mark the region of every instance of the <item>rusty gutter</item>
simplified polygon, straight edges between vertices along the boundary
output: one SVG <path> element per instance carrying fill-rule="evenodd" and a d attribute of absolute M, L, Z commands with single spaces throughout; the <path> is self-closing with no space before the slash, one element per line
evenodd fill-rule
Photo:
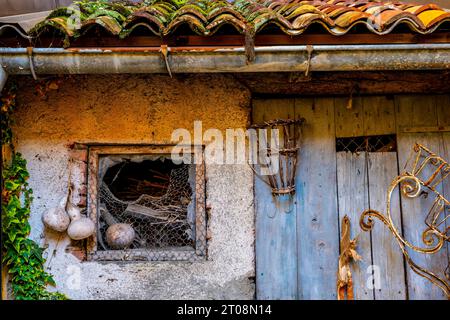
<path fill-rule="evenodd" d="M 168 47 L 167 61 L 173 73 L 206 73 L 229 72 L 264 72 L 347 71 L 413 70 L 441 70 L 450 68 L 450 44 L 399 44 L 377 45 L 345 45 L 283 46 L 255 47 L 256 60 L 248 63 L 244 47 Z M 167 73 L 166 62 L 162 56 L 160 47 L 115 48 L 34 48 L 30 51 L 25 48 L 0 48 L 0 64 L 8 74 L 31 74 L 32 70 L 37 74 L 94 74 L 117 73 Z"/>
<path fill-rule="evenodd" d="M 158 52 L 162 49 L 159 47 L 100 47 L 96 48 L 80 47 L 71 47 L 64 50 L 69 52 L 96 53 L 120 52 L 127 53 L 138 52 L 136 53 L 147 52 Z M 170 52 L 211 52 L 218 51 L 216 52 L 225 51 L 233 51 L 241 48 L 237 46 L 204 46 L 206 47 L 198 46 L 190 46 L 188 47 L 169 47 Z"/>

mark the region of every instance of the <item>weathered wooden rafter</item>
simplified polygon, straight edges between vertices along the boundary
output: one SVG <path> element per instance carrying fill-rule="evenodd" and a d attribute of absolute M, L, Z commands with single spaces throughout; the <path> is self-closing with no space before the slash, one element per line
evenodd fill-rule
<path fill-rule="evenodd" d="M 303 73 L 298 72 L 296 73 L 244 73 L 234 74 L 235 78 L 239 80 L 255 94 L 264 95 L 300 95 L 304 96 L 343 95 L 353 95 L 354 97 L 365 94 L 399 94 L 432 93 L 450 93 L 450 71 L 445 70 L 441 71 L 411 71 L 343 72 L 313 72 L 306 78 Z"/>

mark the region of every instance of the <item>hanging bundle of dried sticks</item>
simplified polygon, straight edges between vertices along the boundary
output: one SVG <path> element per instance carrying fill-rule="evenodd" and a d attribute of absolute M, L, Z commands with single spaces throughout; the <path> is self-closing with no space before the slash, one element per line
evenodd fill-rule
<path fill-rule="evenodd" d="M 353 280 L 350 265 L 350 261 L 357 261 L 362 259 L 356 251 L 357 242 L 356 238 L 351 239 L 351 224 L 350 219 L 346 214 L 342 220 L 341 227 L 341 234 L 340 247 L 341 251 L 338 262 L 337 283 L 337 294 L 338 300 L 354 300 L 353 284 Z"/>
<path fill-rule="evenodd" d="M 298 158 L 298 152 L 300 148 L 301 127 L 304 123 L 306 119 L 301 118 L 299 119 L 278 119 L 265 122 L 261 124 L 253 124 L 250 128 L 256 130 L 252 136 L 250 142 L 253 146 L 252 150 L 257 150 L 258 156 L 251 159 L 251 166 L 256 175 L 271 187 L 272 194 L 276 196 L 285 195 L 291 195 L 295 193 L 295 184 L 296 170 Z"/>

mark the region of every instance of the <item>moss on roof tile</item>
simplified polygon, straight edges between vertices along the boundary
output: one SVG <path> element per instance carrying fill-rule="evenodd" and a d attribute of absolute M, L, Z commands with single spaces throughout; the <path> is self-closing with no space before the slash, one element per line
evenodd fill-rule
<path fill-rule="evenodd" d="M 55 9 L 44 21 L 38 23 L 29 33 L 36 36 L 48 29 L 55 28 L 64 33 L 67 41 L 82 36 L 91 26 L 100 26 L 112 34 L 123 38 L 130 35 L 139 26 L 145 26 L 151 33 L 161 36 L 172 34 L 180 25 L 186 24 L 197 34 L 206 36 L 214 34 L 218 29 L 227 24 L 234 26 L 239 32 L 246 34 L 256 34 L 269 24 L 273 24 L 289 35 L 300 35 L 312 24 L 319 23 L 330 33 L 334 35 L 345 34 L 358 23 L 364 23 L 370 32 L 381 34 L 390 33 L 398 24 L 405 24 L 414 32 L 425 34 L 434 32 L 442 23 L 450 21 L 450 10 L 443 9 L 435 5 L 414 5 L 391 1 L 379 3 L 362 0 L 320 0 L 310 1 L 288 0 L 236 0 L 232 2 L 221 0 L 147 0 L 137 3 L 122 1 L 111 2 L 104 0 L 90 1 L 74 1 L 73 7 Z"/>

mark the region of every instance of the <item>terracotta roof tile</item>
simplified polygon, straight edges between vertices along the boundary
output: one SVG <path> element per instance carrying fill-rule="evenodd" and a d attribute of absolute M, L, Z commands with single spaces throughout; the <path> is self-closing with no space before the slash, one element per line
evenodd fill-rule
<path fill-rule="evenodd" d="M 346 28 L 353 25 L 359 20 L 366 20 L 371 16 L 367 14 L 362 14 L 359 12 L 352 11 L 348 11 L 338 16 L 334 21 L 335 25 L 338 26 L 342 28 Z"/>
<path fill-rule="evenodd" d="M 425 25 L 425 28 L 430 28 L 439 23 L 446 20 L 450 17 L 450 13 L 442 10 L 426 10 L 417 15 L 418 19 Z"/>
<path fill-rule="evenodd" d="M 287 0 L 237 0 L 230 2 L 223 0 L 147 0 L 140 3 L 110 2 L 101 0 L 93 2 L 76 2 L 80 13 L 81 28 L 75 30 L 69 26 L 75 10 L 64 8 L 56 9 L 42 22 L 36 25 L 30 33 L 38 34 L 49 28 L 55 28 L 65 33 L 68 38 L 80 37 L 90 26 L 97 25 L 120 37 L 128 36 L 139 26 L 145 26 L 151 33 L 164 36 L 172 33 L 180 26 L 186 24 L 195 32 L 201 35 L 212 35 L 224 25 L 233 25 L 240 33 L 253 34 L 257 33 L 270 24 L 276 25 L 288 35 L 300 35 L 312 24 L 319 23 L 332 34 L 339 35 L 347 33 L 357 24 L 364 24 L 370 32 L 381 34 L 389 33 L 399 24 L 404 23 L 409 26 L 412 32 L 424 34 L 432 33 L 443 23 L 450 20 L 450 11 L 433 4 L 422 5 L 408 4 L 396 1 L 375 2 L 366 0 L 317 0 L 313 1 Z"/>

